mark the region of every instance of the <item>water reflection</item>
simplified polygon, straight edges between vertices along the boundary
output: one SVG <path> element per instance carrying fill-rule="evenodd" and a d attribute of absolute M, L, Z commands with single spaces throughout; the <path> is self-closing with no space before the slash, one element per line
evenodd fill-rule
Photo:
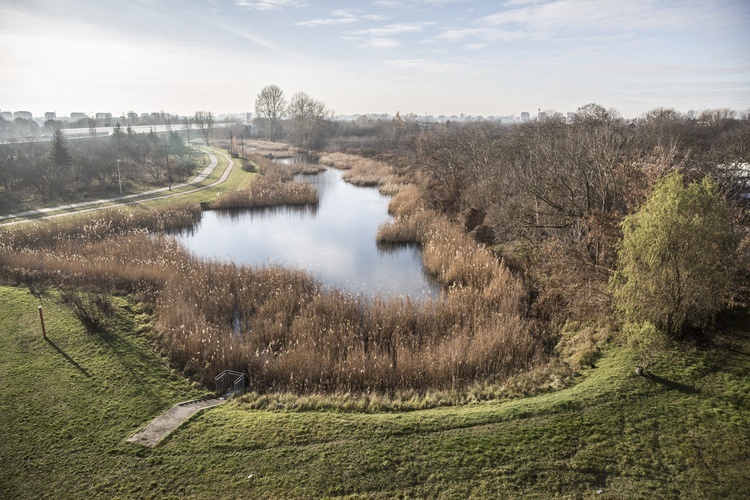
<path fill-rule="evenodd" d="M 388 198 L 379 194 L 376 189 L 356 187 L 341 180 L 343 172 L 333 169 L 328 169 L 317 175 L 296 176 L 297 181 L 313 183 L 318 189 L 320 201 L 317 207 L 281 207 L 266 209 L 207 211 L 191 234 L 183 233 L 178 236 L 196 255 L 254 265 L 272 264 L 304 269 L 318 277 L 325 286 L 341 288 L 353 293 L 368 296 L 406 296 L 417 298 L 427 295 L 438 296 L 441 288 L 422 268 L 420 247 L 414 245 L 386 246 L 376 244 L 377 227 L 389 218 L 387 212 Z"/>
<path fill-rule="evenodd" d="M 318 164 L 318 157 L 308 153 L 300 153 L 295 156 L 291 157 L 275 157 L 271 158 L 274 162 L 287 165 L 291 165 L 303 163 L 304 164 Z"/>
<path fill-rule="evenodd" d="M 302 218 L 315 215 L 318 210 L 318 205 L 292 205 L 288 206 L 280 206 L 234 209 L 222 209 L 214 210 L 218 219 L 232 219 L 249 218 L 251 221 L 256 220 L 261 220 L 265 218 L 274 218 L 283 214 L 285 216 L 296 216 Z"/>

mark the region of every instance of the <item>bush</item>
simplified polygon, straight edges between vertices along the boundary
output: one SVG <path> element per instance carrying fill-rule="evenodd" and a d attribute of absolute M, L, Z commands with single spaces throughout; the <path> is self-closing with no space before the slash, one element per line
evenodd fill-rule
<path fill-rule="evenodd" d="M 626 321 L 649 322 L 671 336 L 681 338 L 687 328 L 703 328 L 712 322 L 716 314 L 728 304 L 731 295 L 735 266 L 736 239 L 731 230 L 725 204 L 715 183 L 708 179 L 685 186 L 681 174 L 671 173 L 657 183 L 651 196 L 638 212 L 625 218 L 622 226 L 623 238 L 619 254 L 619 268 L 612 279 L 615 305 Z"/>

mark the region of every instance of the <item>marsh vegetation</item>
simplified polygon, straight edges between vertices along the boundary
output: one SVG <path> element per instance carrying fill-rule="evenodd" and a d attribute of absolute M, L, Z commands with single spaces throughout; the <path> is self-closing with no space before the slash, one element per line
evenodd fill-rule
<path fill-rule="evenodd" d="M 437 125 L 423 129 L 395 121 L 384 128 L 396 132 L 390 141 L 360 152 L 370 157 L 335 151 L 322 157 L 320 162 L 345 170 L 344 178 L 355 185 L 374 186 L 393 197 L 390 210 L 395 219 L 380 226 L 377 238 L 382 244 L 418 244 L 424 267 L 447 288 L 442 297 L 421 301 L 395 297 L 364 298 L 327 288 L 304 271 L 271 266 L 253 267 L 196 258 L 167 232 L 192 225 L 202 213 L 196 204 L 149 211 L 117 209 L 65 222 L 38 223 L 1 231 L 0 238 L 0 271 L 3 281 L 40 287 L 82 288 L 95 293 L 135 293 L 153 309 L 162 347 L 179 369 L 209 385 L 215 373 L 227 368 L 244 371 L 257 391 L 392 393 L 399 391 L 465 390 L 475 384 L 499 384 L 518 373 L 541 369 L 540 380 L 553 375 L 543 367 L 578 369 L 594 362 L 603 344 L 616 335 L 622 323 L 612 312 L 611 276 L 618 267 L 622 221 L 646 203 L 659 179 L 672 172 L 682 172 L 686 183 L 710 177 L 733 235 L 725 260 L 728 290 L 697 325 L 685 324 L 675 338 L 702 334 L 721 310 L 745 304 L 747 296 L 748 240 L 746 150 L 747 120 L 715 113 L 692 122 L 667 110 L 656 110 L 637 124 L 627 124 L 612 112 L 591 104 L 581 108 L 572 123 L 552 119 L 506 127 L 483 123 Z M 318 196 L 309 186 L 291 181 L 299 166 L 273 164 L 260 154 L 251 159 L 259 173 L 249 188 L 218 197 L 209 207 L 258 207 L 290 203 L 315 204 Z"/>

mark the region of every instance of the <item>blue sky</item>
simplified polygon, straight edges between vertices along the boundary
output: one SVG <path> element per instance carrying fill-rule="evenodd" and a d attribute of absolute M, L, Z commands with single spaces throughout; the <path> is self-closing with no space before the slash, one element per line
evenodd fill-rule
<path fill-rule="evenodd" d="M 386 113 L 506 115 L 543 110 L 573 111 L 579 106 L 593 101 L 632 117 L 656 107 L 673 107 L 680 111 L 726 107 L 742 111 L 750 109 L 750 0 L 394 0 L 366 1 L 260 0 L 1 0 L 0 11 L 0 110 L 42 113 L 156 111 L 189 114 L 201 108 L 219 113 L 253 111 L 255 96 L 267 84 L 278 84 L 288 96 L 301 91 L 323 101 L 337 114 Z"/>

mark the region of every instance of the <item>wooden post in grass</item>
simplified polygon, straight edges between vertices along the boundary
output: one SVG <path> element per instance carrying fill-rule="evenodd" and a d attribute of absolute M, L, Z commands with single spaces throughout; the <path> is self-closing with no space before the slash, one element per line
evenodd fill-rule
<path fill-rule="evenodd" d="M 44 340 L 48 339 L 47 338 L 45 326 L 43 312 L 41 304 L 38 308 L 41 325 Z"/>

